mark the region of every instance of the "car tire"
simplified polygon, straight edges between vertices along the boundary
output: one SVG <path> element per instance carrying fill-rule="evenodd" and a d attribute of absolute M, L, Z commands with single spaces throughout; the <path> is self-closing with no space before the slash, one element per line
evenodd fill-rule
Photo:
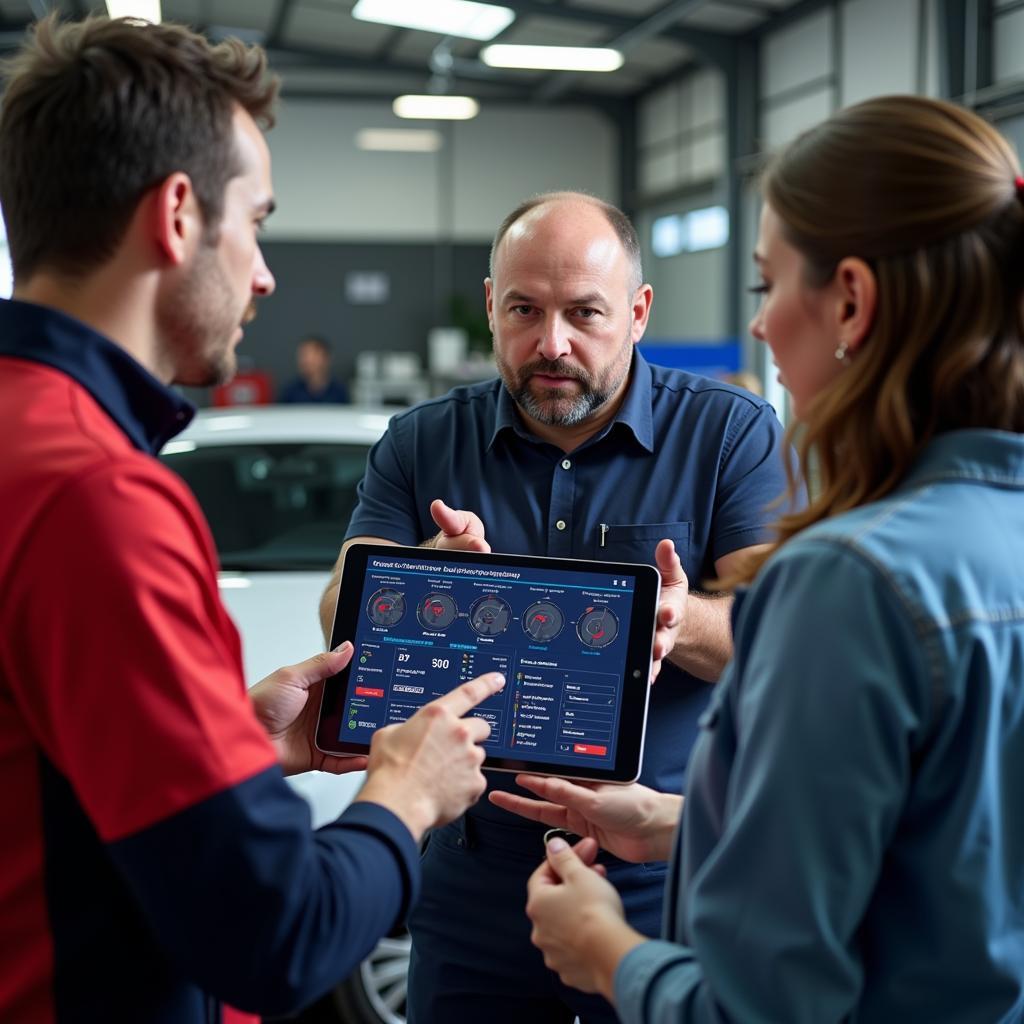
<path fill-rule="evenodd" d="M 411 944 L 410 936 L 404 931 L 395 936 L 383 939 L 374 950 L 347 979 L 337 986 L 332 994 L 333 1003 L 340 1019 L 347 1024 L 406 1024 L 407 977 Z"/>

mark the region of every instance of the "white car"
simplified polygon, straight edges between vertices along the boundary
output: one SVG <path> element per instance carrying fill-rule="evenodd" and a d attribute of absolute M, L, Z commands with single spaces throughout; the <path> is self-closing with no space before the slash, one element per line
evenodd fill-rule
<path fill-rule="evenodd" d="M 381 437 L 394 410 L 330 406 L 269 406 L 200 411 L 186 430 L 163 448 L 161 459 L 183 477 L 197 497 L 211 526 L 221 562 L 220 593 L 241 632 L 247 683 L 253 684 L 277 668 L 301 660 L 325 648 L 318 621 L 318 605 L 344 537 L 370 446 Z M 323 1020 L 330 1003 L 343 1024 L 404 1024 L 409 945 L 407 936 L 386 939 L 348 980 L 317 1008 L 317 1020 Z M 314 772 L 290 780 L 311 806 L 314 827 L 332 821 L 348 805 L 364 779 L 363 773 L 337 776 Z"/>

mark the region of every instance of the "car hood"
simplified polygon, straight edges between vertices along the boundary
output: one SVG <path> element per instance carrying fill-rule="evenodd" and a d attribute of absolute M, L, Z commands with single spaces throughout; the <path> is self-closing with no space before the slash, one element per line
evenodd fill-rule
<path fill-rule="evenodd" d="M 222 572 L 219 579 L 221 597 L 242 634 L 246 682 L 250 686 L 280 667 L 298 662 L 324 650 L 325 644 L 320 630 L 318 608 L 320 598 L 330 577 L 329 571 L 310 572 Z"/>
<path fill-rule="evenodd" d="M 221 572 L 219 581 L 222 598 L 242 634 L 246 683 L 251 686 L 278 668 L 301 661 L 325 649 L 318 619 L 319 600 L 330 577 L 329 571 L 312 572 Z M 351 801 L 365 777 L 362 772 L 339 776 L 311 772 L 288 780 L 310 805 L 313 825 L 318 827 L 335 819 Z"/>

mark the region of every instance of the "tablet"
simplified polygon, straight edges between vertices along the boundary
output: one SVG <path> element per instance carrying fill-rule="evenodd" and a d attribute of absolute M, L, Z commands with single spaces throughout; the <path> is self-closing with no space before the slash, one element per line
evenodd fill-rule
<path fill-rule="evenodd" d="M 660 577 L 653 566 L 355 543 L 346 552 L 331 645 L 351 640 L 356 648 L 350 666 L 325 682 L 316 741 L 320 751 L 337 754 L 366 754 L 375 729 L 406 720 L 425 703 L 482 674 L 498 670 L 507 678 L 505 688 L 470 712 L 491 724 L 484 768 L 625 783 L 640 775 Z"/>

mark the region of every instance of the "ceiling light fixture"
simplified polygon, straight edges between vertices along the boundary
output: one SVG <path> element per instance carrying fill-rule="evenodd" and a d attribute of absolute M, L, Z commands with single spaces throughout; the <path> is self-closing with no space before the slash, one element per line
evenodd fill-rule
<path fill-rule="evenodd" d="M 439 95 L 417 95 L 409 94 L 397 97 L 393 103 L 393 112 L 398 117 L 412 119 L 467 120 L 476 117 L 479 111 L 479 103 L 474 99 L 467 96 Z"/>
<path fill-rule="evenodd" d="M 161 0 L 106 0 L 106 6 L 109 17 L 114 18 L 128 17 L 146 21 L 156 24 L 160 24 L 162 19 L 161 14 Z"/>
<path fill-rule="evenodd" d="M 442 140 L 441 134 L 433 130 L 389 129 L 361 129 L 356 136 L 356 144 L 359 149 L 369 151 L 414 152 L 435 152 L 441 148 Z"/>
<path fill-rule="evenodd" d="M 479 40 L 490 40 L 514 21 L 515 13 L 511 9 L 487 3 L 479 3 L 468 0 L 430 0 L 429 4 L 421 0 L 359 0 L 351 12 L 352 16 L 360 20 L 375 22 Z"/>
<path fill-rule="evenodd" d="M 618 50 L 602 48 L 559 46 L 494 44 L 481 50 L 480 59 L 486 64 L 493 67 L 524 69 L 575 71 L 582 72 L 613 72 L 623 65 L 623 55 Z"/>

